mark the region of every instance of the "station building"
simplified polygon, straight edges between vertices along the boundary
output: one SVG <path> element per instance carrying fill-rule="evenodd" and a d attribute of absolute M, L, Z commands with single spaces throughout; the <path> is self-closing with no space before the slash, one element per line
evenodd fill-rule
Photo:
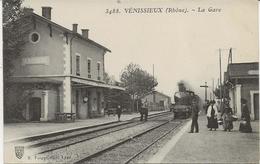
<path fill-rule="evenodd" d="M 237 114 L 240 119 L 241 115 L 241 98 L 246 99 L 250 114 L 252 120 L 259 120 L 259 63 L 257 62 L 254 62 L 250 63 L 233 63 L 229 64 L 227 68 L 227 72 L 225 74 L 225 83 L 227 87 L 228 85 L 228 90 L 229 96 L 231 100 L 230 105 L 233 110 Z"/>
<path fill-rule="evenodd" d="M 107 48 L 88 38 L 88 29 L 82 29 L 82 34 L 78 34 L 77 24 L 73 24 L 72 31 L 56 23 L 51 20 L 51 7 L 42 7 L 42 16 L 35 14 L 32 9 L 26 9 L 25 15 L 22 19 L 30 20 L 28 34 L 25 39 L 26 43 L 23 48 L 21 55 L 13 62 L 14 67 L 12 75 L 9 82 L 10 86 L 10 94 L 5 96 L 6 99 L 10 99 L 9 103 L 18 103 L 21 89 L 24 97 L 25 105 L 23 112 L 24 118 L 29 121 L 44 121 L 55 120 L 55 113 L 75 113 L 77 119 L 82 119 L 104 115 L 104 93 L 107 89 L 124 90 L 122 87 L 105 84 L 103 76 L 105 71 L 104 62 L 105 53 L 112 52 Z"/>
<path fill-rule="evenodd" d="M 156 91 L 154 91 L 146 95 L 141 98 L 142 102 L 145 102 L 147 99 L 148 105 L 148 110 L 151 111 L 158 111 L 169 110 L 170 108 L 171 103 L 171 99 L 170 96 L 167 95 L 163 93 Z"/>

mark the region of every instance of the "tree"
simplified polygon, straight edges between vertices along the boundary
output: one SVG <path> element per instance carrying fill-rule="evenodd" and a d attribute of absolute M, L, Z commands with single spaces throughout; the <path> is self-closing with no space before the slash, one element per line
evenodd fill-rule
<path fill-rule="evenodd" d="M 106 84 L 111 84 L 113 79 L 112 78 L 107 72 L 104 72 L 104 80 Z"/>
<path fill-rule="evenodd" d="M 12 75 L 13 63 L 12 61 L 18 57 L 20 55 L 24 45 L 26 43 L 25 38 L 30 30 L 31 19 L 29 19 L 25 18 L 25 13 L 24 11 L 29 8 L 21 8 L 21 6 L 22 0 L 3 0 L 3 68 L 4 82 L 8 80 L 8 78 Z M 20 19 L 23 17 L 23 20 Z"/>
<path fill-rule="evenodd" d="M 127 92 L 123 91 L 115 90 L 111 89 L 107 89 L 105 93 L 104 91 L 104 98 L 105 104 L 106 104 L 110 107 L 116 107 L 119 103 L 122 107 L 126 108 L 129 108 L 130 104 L 129 103 L 131 99 L 129 94 Z M 120 83 L 115 80 L 113 76 L 109 75 L 106 71 L 104 74 L 104 79 L 105 83 L 111 85 L 115 85 L 119 86 Z"/>
<path fill-rule="evenodd" d="M 130 101 L 131 99 L 129 94 L 127 92 L 123 91 L 116 90 L 110 89 L 108 89 L 108 91 L 107 89 L 105 93 L 104 91 L 104 96 L 105 104 L 107 104 L 107 107 L 113 107 L 115 108 L 119 104 L 124 108 L 130 109 L 129 108 L 131 104 L 130 105 Z"/>
<path fill-rule="evenodd" d="M 24 46 L 26 42 L 25 38 L 30 30 L 31 20 L 29 16 L 28 18 L 24 11 L 28 8 L 22 8 L 21 5 L 23 0 L 3 0 L 2 4 L 3 6 L 3 72 L 4 96 L 9 95 L 10 88 L 12 84 L 9 83 L 9 79 L 13 72 L 13 62 L 16 58 L 20 56 Z M 8 98 L 4 98 L 4 108 L 5 116 L 4 114 L 5 119 L 14 113 L 16 113 L 20 119 L 21 107 L 25 104 L 24 100 L 28 98 L 31 94 L 24 92 L 21 90 L 21 94 L 20 94 L 15 106 L 7 106 L 10 104 L 10 100 Z M 18 90 L 17 93 L 20 93 Z"/>
<path fill-rule="evenodd" d="M 157 80 L 151 75 L 146 71 L 141 69 L 142 68 L 138 65 L 133 63 L 130 63 L 129 65 L 124 68 L 126 69 L 124 69 L 120 79 L 126 89 L 126 91 L 131 97 L 133 101 L 132 104 L 132 108 L 134 109 L 133 107 L 134 101 L 139 99 L 143 96 L 147 94 L 152 91 L 153 91 L 154 87 L 158 85 Z"/>

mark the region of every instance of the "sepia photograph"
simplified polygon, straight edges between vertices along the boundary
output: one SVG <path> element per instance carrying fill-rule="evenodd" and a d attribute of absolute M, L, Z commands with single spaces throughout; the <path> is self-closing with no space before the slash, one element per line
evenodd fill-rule
<path fill-rule="evenodd" d="M 138 163 L 259 163 L 259 13 L 258 0 L 104 0 L 2 0 L 2 9 L 3 111 L 3 163 L 77 163 L 119 164 Z"/>

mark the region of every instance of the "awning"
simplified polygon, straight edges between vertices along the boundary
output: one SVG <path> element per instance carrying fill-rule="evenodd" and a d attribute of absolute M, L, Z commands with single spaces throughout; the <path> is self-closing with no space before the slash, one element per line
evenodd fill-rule
<path fill-rule="evenodd" d="M 72 78 L 72 82 L 73 82 L 72 86 L 78 88 L 84 88 L 97 87 L 104 88 L 113 89 L 120 90 L 124 91 L 125 89 L 125 88 L 117 86 L 105 84 L 100 82 L 91 81 L 77 78 Z"/>

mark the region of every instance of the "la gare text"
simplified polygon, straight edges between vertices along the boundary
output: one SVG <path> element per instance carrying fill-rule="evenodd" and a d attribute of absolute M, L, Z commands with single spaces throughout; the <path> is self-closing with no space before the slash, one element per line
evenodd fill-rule
<path fill-rule="evenodd" d="M 177 8 L 179 7 L 173 8 L 138 8 L 131 7 L 127 8 L 116 8 L 106 9 L 105 13 L 110 15 L 113 14 L 122 14 L 120 13 L 129 14 L 152 14 L 169 13 L 195 13 L 193 12 L 202 13 L 217 13 L 222 12 L 222 9 L 220 8 L 211 7 L 205 8 L 201 7 L 193 8 Z"/>

